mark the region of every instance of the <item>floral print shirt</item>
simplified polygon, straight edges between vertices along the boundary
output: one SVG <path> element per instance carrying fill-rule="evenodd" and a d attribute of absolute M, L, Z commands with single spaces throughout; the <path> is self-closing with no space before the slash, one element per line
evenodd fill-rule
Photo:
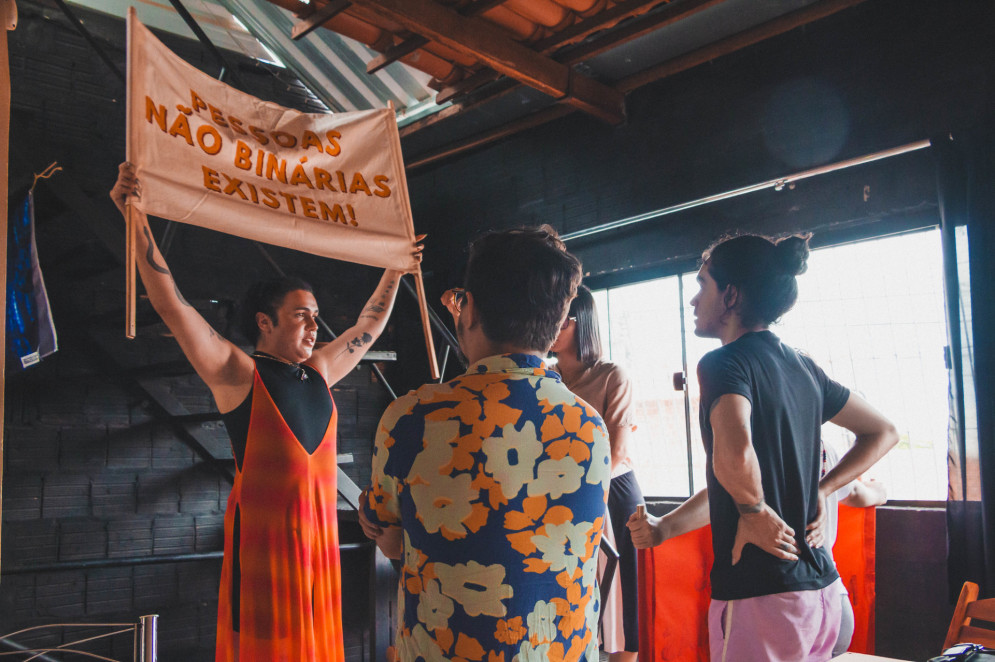
<path fill-rule="evenodd" d="M 597 560 L 610 476 L 610 450 L 604 424 L 595 410 L 570 392 L 540 358 L 522 353 L 488 357 L 472 365 L 464 375 L 444 384 L 428 384 L 393 402 L 381 419 L 376 436 L 370 489 L 364 493 L 365 516 L 382 526 L 402 525 L 404 550 L 399 590 L 399 610 L 396 646 L 400 662 L 451 660 L 497 662 L 598 659 L 597 622 L 601 602 L 596 579 Z"/>

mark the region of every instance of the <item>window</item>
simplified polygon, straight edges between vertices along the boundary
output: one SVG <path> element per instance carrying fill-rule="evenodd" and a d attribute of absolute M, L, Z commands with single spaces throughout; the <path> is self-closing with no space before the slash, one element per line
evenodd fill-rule
<path fill-rule="evenodd" d="M 892 500 L 943 500 L 947 493 L 947 435 L 948 411 L 942 256 L 939 231 L 934 229 L 816 250 L 810 255 L 808 272 L 799 278 L 799 302 L 772 330 L 788 344 L 806 350 L 829 375 L 861 395 L 897 424 L 900 444 L 867 474 L 885 482 Z M 697 361 L 718 342 L 694 336 L 690 300 L 698 290 L 691 273 L 597 292 L 606 353 L 627 369 L 633 380 L 639 418 L 632 451 L 643 492 L 655 496 L 686 496 L 704 486 L 704 459 L 698 423 Z M 846 431 L 827 423 L 823 438 L 843 452 L 851 442 Z M 672 385 L 673 373 L 680 372 L 686 355 L 688 372 L 687 397 Z"/>

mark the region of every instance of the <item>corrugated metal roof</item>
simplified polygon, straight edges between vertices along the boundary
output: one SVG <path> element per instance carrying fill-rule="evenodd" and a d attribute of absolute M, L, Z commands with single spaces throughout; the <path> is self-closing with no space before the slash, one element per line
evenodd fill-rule
<path fill-rule="evenodd" d="M 378 54 L 357 41 L 328 30 L 316 30 L 296 41 L 290 37 L 296 19 L 290 12 L 263 0 L 186 0 L 183 4 L 215 46 L 283 66 L 292 71 L 329 110 L 336 112 L 381 108 L 393 103 L 401 125 L 442 108 L 434 102 L 435 92 L 427 86 L 432 76 L 394 62 L 373 75 L 366 74 L 366 63 Z M 188 38 L 197 38 L 170 4 L 145 0 L 123 3 L 118 0 L 70 0 L 73 4 L 124 18 L 129 4 L 135 5 L 140 20 L 150 27 Z"/>

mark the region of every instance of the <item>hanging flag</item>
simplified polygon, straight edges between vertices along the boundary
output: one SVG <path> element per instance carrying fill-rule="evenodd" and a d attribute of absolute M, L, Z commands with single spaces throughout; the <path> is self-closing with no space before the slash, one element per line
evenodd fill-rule
<path fill-rule="evenodd" d="M 263 101 L 223 84 L 183 61 L 160 42 L 130 11 L 128 27 L 128 159 L 135 164 L 142 188 L 137 207 L 148 214 L 327 257 L 419 274 L 413 254 L 415 238 L 395 116 L 389 109 L 331 114 L 308 114 Z"/>
<path fill-rule="evenodd" d="M 57 350 L 57 339 L 44 282 L 38 259 L 35 237 L 33 191 L 29 191 L 18 212 L 10 216 L 8 230 L 6 330 L 7 364 L 26 368 L 37 363 Z"/>

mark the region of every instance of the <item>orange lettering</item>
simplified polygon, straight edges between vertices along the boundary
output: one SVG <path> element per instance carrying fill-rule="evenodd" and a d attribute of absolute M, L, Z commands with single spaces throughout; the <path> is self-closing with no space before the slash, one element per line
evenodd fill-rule
<path fill-rule="evenodd" d="M 174 137 L 178 135 L 183 137 L 190 146 L 193 146 L 193 139 L 191 135 L 189 123 L 185 115 L 181 114 L 176 117 L 168 132 L 168 134 Z"/>
<path fill-rule="evenodd" d="M 236 167 L 243 170 L 250 170 L 252 166 L 252 150 L 247 144 L 240 140 L 236 141 L 236 153 L 234 161 L 235 168 Z"/>
<path fill-rule="evenodd" d="M 216 129 L 209 125 L 201 125 L 196 132 L 198 144 L 205 153 L 209 155 L 215 155 L 222 149 L 222 138 Z M 213 140 L 213 144 L 209 146 L 205 143 L 205 135 L 210 134 Z"/>
<path fill-rule="evenodd" d="M 340 132 L 334 130 L 326 132 L 326 138 L 330 144 L 325 148 L 325 152 L 329 155 L 334 157 L 339 155 L 341 151 L 341 148 L 337 140 L 342 137 Z M 343 190 L 346 187 L 342 186 Z"/>
<path fill-rule="evenodd" d="M 306 217 L 317 219 L 318 217 L 315 211 L 315 201 L 304 196 L 299 196 L 303 213 Z"/>
<path fill-rule="evenodd" d="M 265 175 L 267 179 L 272 180 L 275 173 L 278 180 L 287 185 L 286 168 L 286 161 L 282 159 L 278 159 L 274 154 L 267 154 Z"/>
<path fill-rule="evenodd" d="M 206 166 L 202 166 L 202 169 L 204 177 L 204 187 L 210 190 L 218 192 L 222 192 L 219 183 L 219 176 L 218 172 Z"/>
<path fill-rule="evenodd" d="M 166 130 L 166 113 L 165 106 L 163 105 L 156 106 L 152 99 L 146 95 L 146 118 L 149 123 L 152 123 L 154 118 L 156 123 L 164 133 Z"/>
<path fill-rule="evenodd" d="M 331 177 L 330 173 L 320 168 L 313 168 L 313 174 L 315 181 L 315 186 L 320 190 L 326 189 L 333 192 L 337 192 L 331 182 Z"/>
<path fill-rule="evenodd" d="M 301 141 L 301 148 L 306 150 L 308 148 L 313 146 L 316 147 L 319 152 L 322 152 L 322 144 L 319 137 L 313 132 L 309 130 L 304 130 Z"/>
<path fill-rule="evenodd" d="M 388 186 L 389 178 L 383 175 L 378 175 L 374 177 L 374 182 L 377 188 L 373 195 L 383 198 L 389 197 L 391 193 L 390 187 Z"/>

